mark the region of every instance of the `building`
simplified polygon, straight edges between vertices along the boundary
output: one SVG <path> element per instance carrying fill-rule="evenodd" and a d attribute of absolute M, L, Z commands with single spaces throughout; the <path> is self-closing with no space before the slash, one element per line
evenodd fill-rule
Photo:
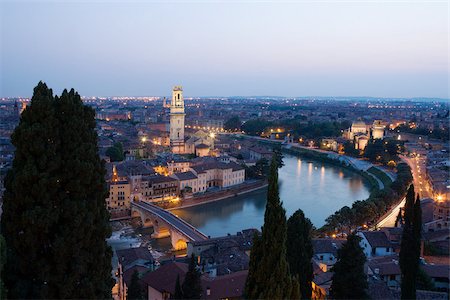
<path fill-rule="evenodd" d="M 113 165 L 111 179 L 109 183 L 108 182 L 109 194 L 106 199 L 106 203 L 108 211 L 112 213 L 118 213 L 126 211 L 130 209 L 131 191 L 131 185 L 125 177 L 120 177 L 115 165 Z"/>
<path fill-rule="evenodd" d="M 330 266 L 334 265 L 337 260 L 337 252 L 342 246 L 342 244 L 347 240 L 341 239 L 335 239 L 326 238 L 322 239 L 312 239 L 313 249 L 313 260 L 318 264 L 322 271 L 327 272 Z"/>
<path fill-rule="evenodd" d="M 184 128 L 185 118 L 185 112 L 183 95 L 182 93 L 183 91 L 181 86 L 174 86 L 172 93 L 172 100 L 170 108 L 170 146 L 173 153 L 181 154 L 185 153 Z"/>
<path fill-rule="evenodd" d="M 363 250 L 364 254 L 369 258 L 376 256 L 383 256 L 392 255 L 394 252 L 394 246 L 388 238 L 385 232 L 381 231 L 361 231 L 356 234 L 361 238 L 360 245 Z"/>
<path fill-rule="evenodd" d="M 166 201 L 177 200 L 179 195 L 178 180 L 174 178 L 166 176 L 156 175 L 146 176 L 142 177 L 141 181 L 140 190 L 141 196 L 143 200 L 155 202 L 162 201 Z"/>
<path fill-rule="evenodd" d="M 174 295 L 175 289 L 175 283 L 178 276 L 181 283 L 183 282 L 189 266 L 185 263 L 176 262 L 172 262 L 162 266 L 155 271 L 145 274 L 142 279 L 143 284 L 147 286 L 147 299 L 152 300 L 160 300 L 171 299 L 171 296 Z M 210 277 L 206 275 L 201 275 L 202 295 L 202 299 L 242 299 L 248 271 L 245 270 L 225 275 L 214 277 Z"/>
<path fill-rule="evenodd" d="M 386 125 L 380 120 L 375 120 L 372 125 L 372 138 L 375 139 L 383 139 L 384 137 L 384 132 Z"/>

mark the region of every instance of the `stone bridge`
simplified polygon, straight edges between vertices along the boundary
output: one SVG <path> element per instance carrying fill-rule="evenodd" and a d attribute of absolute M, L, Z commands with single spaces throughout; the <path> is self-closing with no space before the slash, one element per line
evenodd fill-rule
<path fill-rule="evenodd" d="M 176 250 L 187 249 L 187 241 L 193 241 L 206 240 L 208 237 L 202 233 L 193 226 L 175 215 L 155 205 L 146 202 L 138 201 L 131 203 L 131 213 L 132 217 L 140 217 L 144 227 L 153 227 L 154 231 L 152 235 L 153 238 L 162 238 L 170 236 L 172 247 Z"/>

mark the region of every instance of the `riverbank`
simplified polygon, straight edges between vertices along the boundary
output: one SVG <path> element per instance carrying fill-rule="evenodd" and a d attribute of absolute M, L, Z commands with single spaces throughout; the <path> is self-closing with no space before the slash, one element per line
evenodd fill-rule
<path fill-rule="evenodd" d="M 167 210 L 171 210 L 187 208 L 214 202 L 231 198 L 235 197 L 266 188 L 268 183 L 264 180 L 257 180 L 259 181 L 249 183 L 245 183 L 236 187 L 218 191 L 207 193 L 200 195 L 192 197 L 194 198 L 183 200 L 179 205 L 175 206 L 166 208 Z"/>
<path fill-rule="evenodd" d="M 321 232 L 328 233 L 342 230 L 345 226 L 349 227 L 348 224 L 342 225 L 342 216 L 347 215 L 344 219 L 351 218 L 351 220 L 346 220 L 346 223 L 350 222 L 352 227 L 356 228 L 362 224 L 373 224 L 375 229 L 380 224 L 387 226 L 392 226 L 392 220 L 396 217 L 398 210 L 402 205 L 404 197 L 407 188 L 411 182 L 410 178 L 411 176 L 410 168 L 405 164 L 401 164 L 397 166 L 397 174 L 390 174 L 385 170 L 374 165 L 366 161 L 331 152 L 289 144 L 284 146 L 280 141 L 269 140 L 256 137 L 247 137 L 267 146 L 278 146 L 282 145 L 283 152 L 317 161 L 334 165 L 350 170 L 358 174 L 368 182 L 371 186 L 370 195 L 366 200 L 359 201 L 355 201 L 351 207 L 345 207 L 331 215 L 327 220 L 327 224 L 321 228 Z"/>

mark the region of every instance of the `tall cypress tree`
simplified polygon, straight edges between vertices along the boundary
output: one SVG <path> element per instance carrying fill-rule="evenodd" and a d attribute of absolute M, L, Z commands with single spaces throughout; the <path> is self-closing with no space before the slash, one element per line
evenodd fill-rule
<path fill-rule="evenodd" d="M 190 260 L 189 266 L 184 281 L 182 285 L 183 297 L 186 299 L 200 299 L 202 295 L 201 276 L 200 272 L 196 269 L 197 265 L 195 259 L 195 257 L 192 253 Z"/>
<path fill-rule="evenodd" d="M 127 294 L 127 299 L 132 300 L 139 300 L 143 299 L 142 291 L 141 286 L 139 282 L 139 274 L 137 270 L 135 270 L 132 275 L 130 283 L 130 286 L 128 287 Z"/>
<path fill-rule="evenodd" d="M 313 248 L 311 239 L 312 223 L 308 218 L 305 218 L 303 211 L 299 209 L 287 220 L 287 259 L 289 264 L 291 275 L 297 276 L 302 298 L 307 299 L 311 299 L 312 290 L 313 268 L 312 264 Z"/>
<path fill-rule="evenodd" d="M 332 279 L 332 283 L 330 291 L 331 297 L 334 299 L 363 299 L 367 298 L 367 278 L 364 272 L 364 265 L 366 258 L 359 244 L 361 238 L 353 234 L 348 236 L 347 241 L 343 244 L 342 248 L 338 250 L 338 259 L 332 269 L 334 273 Z"/>
<path fill-rule="evenodd" d="M 94 115 L 94 110 L 83 105 L 79 96 L 73 90 L 69 93 L 65 90 L 61 98 L 53 97 L 52 91 L 41 81 L 34 90 L 30 106 L 23 112 L 20 123 L 12 135 L 12 142 L 16 148 L 13 167 L 8 173 L 5 183 L 4 209 L 2 219 L 2 231 L 7 242 L 6 284 L 11 298 L 110 298 L 113 281 L 111 277 L 111 260 L 112 252 L 105 239 L 110 235 L 109 216 L 104 202 L 107 192 L 104 179 L 105 171 L 98 154 Z"/>
<path fill-rule="evenodd" d="M 412 184 L 407 192 L 404 210 L 404 224 L 401 242 L 401 245 L 399 257 L 399 261 L 401 272 L 401 299 L 416 299 L 416 280 L 419 266 L 420 248 L 420 239 L 421 221 L 416 219 L 421 217 L 420 202 L 419 198 L 415 203 L 415 197 L 414 187 Z M 418 208 L 415 207 L 417 202 Z"/>
<path fill-rule="evenodd" d="M 270 169 L 268 195 L 261 238 L 255 238 L 256 242 L 253 246 L 251 255 L 253 257 L 250 263 L 249 276 L 245 291 L 245 296 L 250 299 L 283 299 L 291 297 L 292 287 L 292 282 L 286 258 L 286 233 L 287 229 L 285 211 L 279 198 L 278 183 L 278 167 L 277 158 L 273 156 Z M 256 250 L 257 247 L 261 248 Z"/>
<path fill-rule="evenodd" d="M 171 299 L 177 299 L 179 300 L 184 299 L 182 290 L 180 282 L 180 278 L 178 274 L 177 276 L 175 286 L 174 296 L 173 294 L 171 297 Z"/>

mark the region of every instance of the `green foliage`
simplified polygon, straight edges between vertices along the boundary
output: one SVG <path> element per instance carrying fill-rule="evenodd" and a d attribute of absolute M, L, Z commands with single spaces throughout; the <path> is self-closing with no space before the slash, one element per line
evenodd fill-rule
<path fill-rule="evenodd" d="M 443 141 L 448 141 L 450 136 L 449 129 L 448 127 L 442 129 L 438 128 L 431 130 L 425 127 L 421 127 L 411 128 L 407 125 L 402 124 L 394 129 L 397 131 L 401 133 L 409 133 L 426 136 L 431 137 L 429 138 L 439 139 Z"/>
<path fill-rule="evenodd" d="M 171 299 L 180 299 L 178 300 L 184 299 L 182 290 L 180 282 L 180 278 L 178 274 L 177 277 L 175 286 L 175 290 L 174 295 L 172 295 Z"/>
<path fill-rule="evenodd" d="M 336 137 L 341 135 L 341 130 L 348 128 L 351 124 L 348 122 L 329 122 L 315 123 L 311 122 L 305 123 L 303 118 L 288 119 L 277 121 L 268 121 L 260 118 L 248 120 L 241 127 L 244 132 L 250 135 L 260 135 L 270 127 L 280 127 L 290 131 L 296 136 L 302 136 L 308 139 L 312 139 L 322 137 Z"/>
<path fill-rule="evenodd" d="M 41 81 L 34 90 L 30 106 L 23 112 L 20 122 L 12 136 L 12 142 L 16 149 L 13 167 L 6 176 L 3 212 L 1 223 L 1 229 L 7 245 L 7 259 L 4 276 L 9 298 L 110 298 L 113 281 L 111 277 L 111 262 L 112 252 L 105 240 L 111 233 L 105 201 L 107 195 L 104 166 L 98 155 L 97 136 L 95 129 L 94 111 L 83 104 L 79 96 L 73 89 L 68 93 L 65 89 L 60 97 L 53 97 L 52 91 Z"/>
<path fill-rule="evenodd" d="M 124 157 L 124 153 L 122 144 L 119 142 L 120 143 L 115 143 L 113 146 L 108 148 L 106 152 L 106 155 L 109 156 L 111 161 L 114 162 L 119 161 L 123 161 Z"/>
<path fill-rule="evenodd" d="M 283 157 L 284 157 L 281 150 L 281 145 L 277 144 L 273 149 L 273 155 L 276 162 L 278 168 L 282 168 L 284 166 Z"/>
<path fill-rule="evenodd" d="M 287 258 L 289 265 L 291 274 L 297 277 L 298 282 L 301 293 L 301 297 L 305 299 L 311 299 L 312 290 L 313 268 L 311 260 L 313 255 L 313 248 L 311 238 L 312 229 L 313 227 L 311 221 L 305 217 L 303 211 L 299 209 L 287 220 Z"/>
<path fill-rule="evenodd" d="M 381 180 L 384 186 L 387 187 L 391 185 L 392 183 L 392 181 L 390 177 L 384 172 L 377 168 L 378 167 L 373 166 L 368 169 L 367 172 L 371 173 Z"/>
<path fill-rule="evenodd" d="M 271 122 L 263 120 L 264 119 L 251 119 L 253 120 L 249 120 L 242 124 L 241 128 L 246 134 L 253 135 L 260 135 L 264 132 L 265 128 L 271 125 Z"/>
<path fill-rule="evenodd" d="M 382 190 L 375 189 L 370 195 L 368 199 L 355 201 L 350 210 L 348 207 L 344 207 L 337 211 L 326 219 L 326 223 L 320 230 L 325 233 L 338 232 L 344 231 L 349 233 L 353 230 L 364 224 L 374 223 L 391 207 L 397 203 L 406 194 L 406 190 L 412 181 L 412 177 L 410 169 L 408 165 L 404 163 L 397 164 L 397 178 L 391 185 Z"/>
<path fill-rule="evenodd" d="M 190 260 L 188 271 L 186 274 L 184 281 L 182 285 L 182 290 L 184 299 L 200 299 L 202 295 L 202 289 L 200 277 L 201 275 L 197 267 L 195 256 L 192 253 Z"/>
<path fill-rule="evenodd" d="M 252 248 L 250 267 L 245 289 L 245 297 L 249 299 L 285 299 L 291 297 L 292 287 L 292 282 L 286 258 L 286 250 L 287 228 L 285 212 L 279 197 L 278 182 L 278 164 L 274 156 L 271 163 L 270 170 L 268 194 L 264 220 L 264 225 L 262 229 L 262 236 L 259 238 L 255 238 Z"/>
<path fill-rule="evenodd" d="M 383 139 L 385 140 L 377 139 L 371 139 L 364 150 L 364 157 L 368 158 L 370 161 L 375 162 L 386 164 L 390 161 L 398 161 L 398 153 L 404 150 L 403 142 L 397 140 L 389 139 Z"/>
<path fill-rule="evenodd" d="M 231 118 L 227 120 L 224 124 L 224 129 L 226 130 L 237 131 L 241 129 L 241 125 L 242 123 L 239 117 L 240 116 L 232 116 Z"/>
<path fill-rule="evenodd" d="M 330 294 L 333 299 L 364 299 L 368 297 L 366 290 L 368 286 L 366 276 L 364 272 L 364 265 L 366 258 L 361 247 L 360 247 L 359 243 L 361 239 L 354 234 L 348 236 L 347 241 L 343 244 L 342 248 L 338 250 L 338 256 L 337 261 L 331 270 L 334 272 L 332 280 L 332 284 L 330 290 Z"/>
<path fill-rule="evenodd" d="M 415 202 L 415 197 L 414 186 L 411 185 L 406 196 L 406 201 L 404 209 L 404 223 L 399 257 L 399 261 L 401 272 L 401 299 L 416 299 L 416 279 L 419 271 L 421 234 L 421 214 L 420 201 L 419 197 Z"/>
<path fill-rule="evenodd" d="M 435 286 L 432 280 L 428 275 L 423 269 L 419 267 L 417 275 L 416 282 L 417 289 L 422 290 L 431 290 L 431 291 L 435 290 Z"/>
<path fill-rule="evenodd" d="M 343 146 L 344 153 L 347 155 L 352 156 L 358 156 L 359 154 L 359 150 L 355 148 L 355 144 L 353 142 L 347 141 L 346 141 Z"/>
<path fill-rule="evenodd" d="M 140 300 L 144 298 L 143 295 L 140 283 L 139 282 L 139 274 L 137 270 L 135 270 L 132 275 L 131 279 L 130 284 L 127 291 L 127 299 L 134 300 Z"/>

